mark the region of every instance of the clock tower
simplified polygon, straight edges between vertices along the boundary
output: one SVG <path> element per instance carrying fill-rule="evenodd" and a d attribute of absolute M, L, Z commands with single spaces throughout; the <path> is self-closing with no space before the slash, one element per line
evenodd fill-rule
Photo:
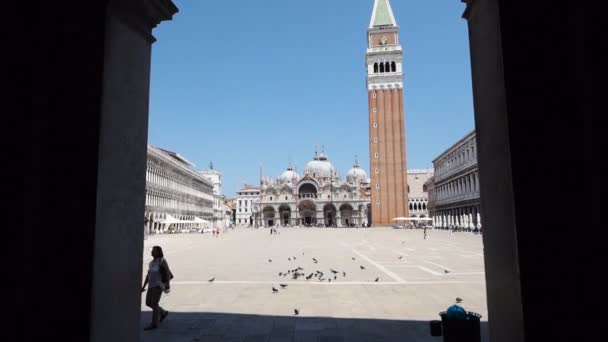
<path fill-rule="evenodd" d="M 393 218 L 409 216 L 408 206 L 404 111 L 403 76 L 403 51 L 399 41 L 399 29 L 389 0 L 375 0 L 371 19 L 367 34 L 366 66 L 367 70 L 367 88 L 369 108 L 369 132 L 371 187 L 371 218 L 373 226 L 384 226 L 396 223 Z"/>

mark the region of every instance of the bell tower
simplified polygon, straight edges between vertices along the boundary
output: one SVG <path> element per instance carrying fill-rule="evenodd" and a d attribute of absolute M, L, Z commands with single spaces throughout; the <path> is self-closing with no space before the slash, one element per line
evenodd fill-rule
<path fill-rule="evenodd" d="M 381 226 L 395 223 L 394 218 L 409 216 L 408 207 L 405 131 L 404 115 L 403 72 L 403 51 L 399 41 L 399 29 L 389 0 L 375 0 L 371 19 L 367 34 L 367 46 L 366 57 L 369 118 L 370 168 L 371 180 L 371 213 L 372 225 Z"/>

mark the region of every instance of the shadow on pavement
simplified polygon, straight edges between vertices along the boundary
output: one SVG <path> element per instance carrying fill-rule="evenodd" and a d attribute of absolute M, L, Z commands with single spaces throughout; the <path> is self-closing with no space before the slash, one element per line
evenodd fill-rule
<path fill-rule="evenodd" d="M 184 342 L 189 341 L 220 342 L 384 342 L 401 341 L 416 342 L 428 341 L 438 342 L 443 341 L 443 337 L 430 337 L 429 321 L 366 319 L 294 316 L 279 316 L 244 314 L 200 312 L 170 312 L 169 316 L 157 329 L 149 331 L 141 331 L 141 341 L 148 342 Z M 481 321 L 481 341 L 488 342 L 488 321 Z M 141 328 L 148 324 L 151 318 L 151 312 L 143 311 L 141 317 Z"/>

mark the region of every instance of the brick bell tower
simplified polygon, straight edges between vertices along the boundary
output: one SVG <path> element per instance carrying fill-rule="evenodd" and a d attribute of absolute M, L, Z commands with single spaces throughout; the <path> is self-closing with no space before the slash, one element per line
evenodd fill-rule
<path fill-rule="evenodd" d="M 384 226 L 397 223 L 393 219 L 397 217 L 409 217 L 408 204 L 405 133 L 404 115 L 403 72 L 403 51 L 399 41 L 399 30 L 389 0 L 375 0 L 371 19 L 368 31 L 368 45 L 366 53 L 367 81 L 369 112 L 370 171 L 371 175 L 371 220 L 373 226 Z"/>

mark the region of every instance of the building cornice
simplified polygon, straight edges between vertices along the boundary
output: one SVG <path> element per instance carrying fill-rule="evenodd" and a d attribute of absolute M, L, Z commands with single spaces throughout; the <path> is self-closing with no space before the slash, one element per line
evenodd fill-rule
<path fill-rule="evenodd" d="M 157 158 L 167 163 L 190 176 L 191 176 L 195 179 L 200 181 L 213 188 L 213 182 L 207 178 L 193 170 L 185 166 L 173 158 L 169 156 L 157 148 L 152 146 L 148 146 L 148 154 L 152 155 Z"/>
<path fill-rule="evenodd" d="M 448 148 L 434 159 L 433 160 L 432 162 L 435 163 L 442 158 L 457 148 L 466 141 L 470 140 L 471 138 L 475 136 L 475 130 L 472 130 L 471 132 L 467 134 L 462 138 Z"/>
<path fill-rule="evenodd" d="M 177 7 L 171 0 L 111 0 L 108 6 L 108 10 L 123 22 L 123 23 L 142 35 L 148 42 L 153 43 L 156 41 L 151 32 L 159 23 L 163 21 L 172 20 L 173 15 L 179 11 Z"/>

